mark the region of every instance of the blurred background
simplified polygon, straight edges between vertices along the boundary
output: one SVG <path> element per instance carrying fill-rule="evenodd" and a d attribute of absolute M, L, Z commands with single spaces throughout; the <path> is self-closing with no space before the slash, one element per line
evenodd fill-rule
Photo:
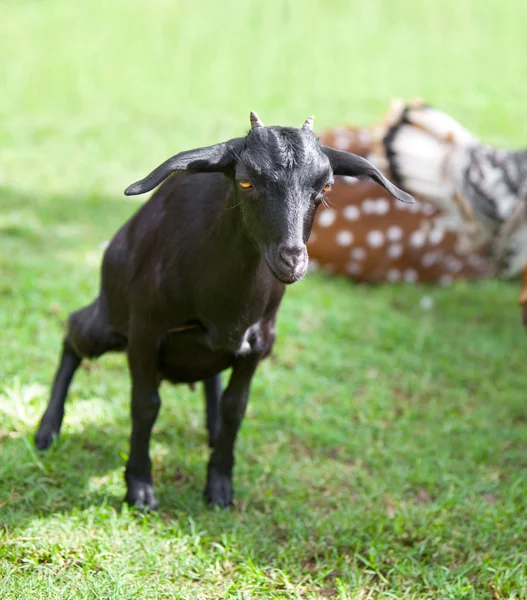
<path fill-rule="evenodd" d="M 130 178 L 179 148 L 194 147 L 239 134 L 248 128 L 248 110 L 254 110 L 269 124 L 298 124 L 314 112 L 317 130 L 348 122 L 365 125 L 379 117 L 392 97 L 420 96 L 451 114 L 490 143 L 522 144 L 527 136 L 524 114 L 526 88 L 521 83 L 526 74 L 525 3 L 514 0 L 448 0 L 419 3 L 412 0 L 318 1 L 225 2 L 173 0 L 90 2 L 76 3 L 54 0 L 45 2 L 5 1 L 1 9 L 2 95 L 0 102 L 2 135 L 1 162 L 4 184 L 34 190 L 101 189 L 119 195 Z"/>
<path fill-rule="evenodd" d="M 108 356 L 86 366 L 73 385 L 62 440 L 46 457 L 34 453 L 31 437 L 46 401 L 67 314 L 95 297 L 101 256 L 106 242 L 145 199 L 124 197 L 123 189 L 173 153 L 239 136 L 249 129 L 249 110 L 255 110 L 266 124 L 299 125 L 313 113 L 317 132 L 336 125 L 370 125 L 379 119 L 392 98 L 420 97 L 447 112 L 488 143 L 510 147 L 527 146 L 527 3 L 522 0 L 304 0 L 300 1 L 120 0 L 77 2 L 62 0 L 4 0 L 0 5 L 0 362 L 0 504 L 5 553 L 0 550 L 0 567 L 13 574 L 8 598 L 50 590 L 58 597 L 68 597 L 54 576 L 60 572 L 78 597 L 133 597 L 214 597 L 218 589 L 243 597 L 288 597 L 389 598 L 477 598 L 522 598 L 527 592 L 522 550 L 527 542 L 527 415 L 524 401 L 526 341 L 516 303 L 518 284 L 494 280 L 445 288 L 410 286 L 354 286 L 346 279 L 313 274 L 289 290 L 280 315 L 275 356 L 261 367 L 239 444 L 237 474 L 238 510 L 222 517 L 204 512 L 201 501 L 206 453 L 201 396 L 186 389 L 163 388 L 165 404 L 153 436 L 154 473 L 163 516 L 141 520 L 119 512 L 129 426 L 127 373 L 123 356 Z M 97 584 L 88 584 L 86 573 L 98 572 Z M 181 549 L 174 553 L 164 540 L 166 535 Z"/>

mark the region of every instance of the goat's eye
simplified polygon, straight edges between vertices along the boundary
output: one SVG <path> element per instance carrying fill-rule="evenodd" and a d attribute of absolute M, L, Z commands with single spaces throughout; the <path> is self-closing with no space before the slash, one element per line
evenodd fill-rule
<path fill-rule="evenodd" d="M 240 181 L 238 182 L 241 188 L 245 189 L 249 189 L 253 187 L 251 183 L 248 181 Z"/>

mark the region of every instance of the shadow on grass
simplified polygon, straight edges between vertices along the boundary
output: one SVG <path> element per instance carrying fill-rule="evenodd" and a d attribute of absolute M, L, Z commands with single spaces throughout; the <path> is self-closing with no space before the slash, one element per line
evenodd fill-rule
<path fill-rule="evenodd" d="M 101 423 L 84 425 L 82 431 L 64 433 L 46 452 L 39 452 L 34 448 L 32 434 L 6 434 L 2 440 L 2 465 L 0 472 L 2 487 L 0 498 L 2 525 L 19 526 L 33 518 L 84 510 L 90 507 L 104 505 L 120 510 L 125 491 L 124 472 L 129 436 L 129 423 Z M 178 442 L 178 438 L 172 439 L 168 448 L 171 458 L 163 460 L 154 458 L 153 468 L 156 491 L 162 510 L 173 514 L 182 510 L 195 515 L 206 508 L 201 496 L 205 475 L 205 462 L 198 474 L 195 459 L 202 456 L 205 443 L 204 435 L 193 440 L 191 450 L 184 447 L 188 440 Z M 159 436 L 154 435 L 157 445 L 165 437 L 162 431 Z M 172 458 L 177 456 L 177 467 Z"/>

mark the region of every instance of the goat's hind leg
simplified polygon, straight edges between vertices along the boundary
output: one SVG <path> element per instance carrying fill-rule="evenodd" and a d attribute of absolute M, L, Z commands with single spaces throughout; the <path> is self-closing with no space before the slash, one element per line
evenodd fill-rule
<path fill-rule="evenodd" d="M 38 449 L 43 450 L 48 448 L 60 431 L 64 415 L 64 408 L 68 390 L 74 375 L 84 357 L 94 358 L 110 350 L 124 350 L 126 346 L 126 339 L 114 331 L 108 322 L 103 300 L 98 299 L 93 303 L 71 314 L 68 321 L 68 332 L 63 343 L 63 347 L 58 369 L 55 375 L 51 396 L 35 437 L 35 442 Z"/>
<path fill-rule="evenodd" d="M 48 449 L 55 437 L 59 434 L 64 414 L 64 405 L 68 389 L 72 379 L 77 369 L 81 362 L 81 358 L 72 347 L 68 335 L 63 341 L 63 348 L 58 370 L 57 370 L 54 381 L 51 396 L 46 410 L 41 419 L 38 430 L 35 437 L 35 442 L 38 449 L 43 450 Z"/>

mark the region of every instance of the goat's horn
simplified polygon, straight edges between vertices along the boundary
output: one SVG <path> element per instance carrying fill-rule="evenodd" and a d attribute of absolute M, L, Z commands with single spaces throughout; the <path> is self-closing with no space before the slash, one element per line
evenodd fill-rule
<path fill-rule="evenodd" d="M 311 115 L 304 123 L 302 129 L 307 130 L 313 131 L 314 115 Z"/>
<path fill-rule="evenodd" d="M 250 115 L 251 129 L 259 128 L 261 127 L 265 127 L 263 123 L 255 112 L 251 111 Z"/>

